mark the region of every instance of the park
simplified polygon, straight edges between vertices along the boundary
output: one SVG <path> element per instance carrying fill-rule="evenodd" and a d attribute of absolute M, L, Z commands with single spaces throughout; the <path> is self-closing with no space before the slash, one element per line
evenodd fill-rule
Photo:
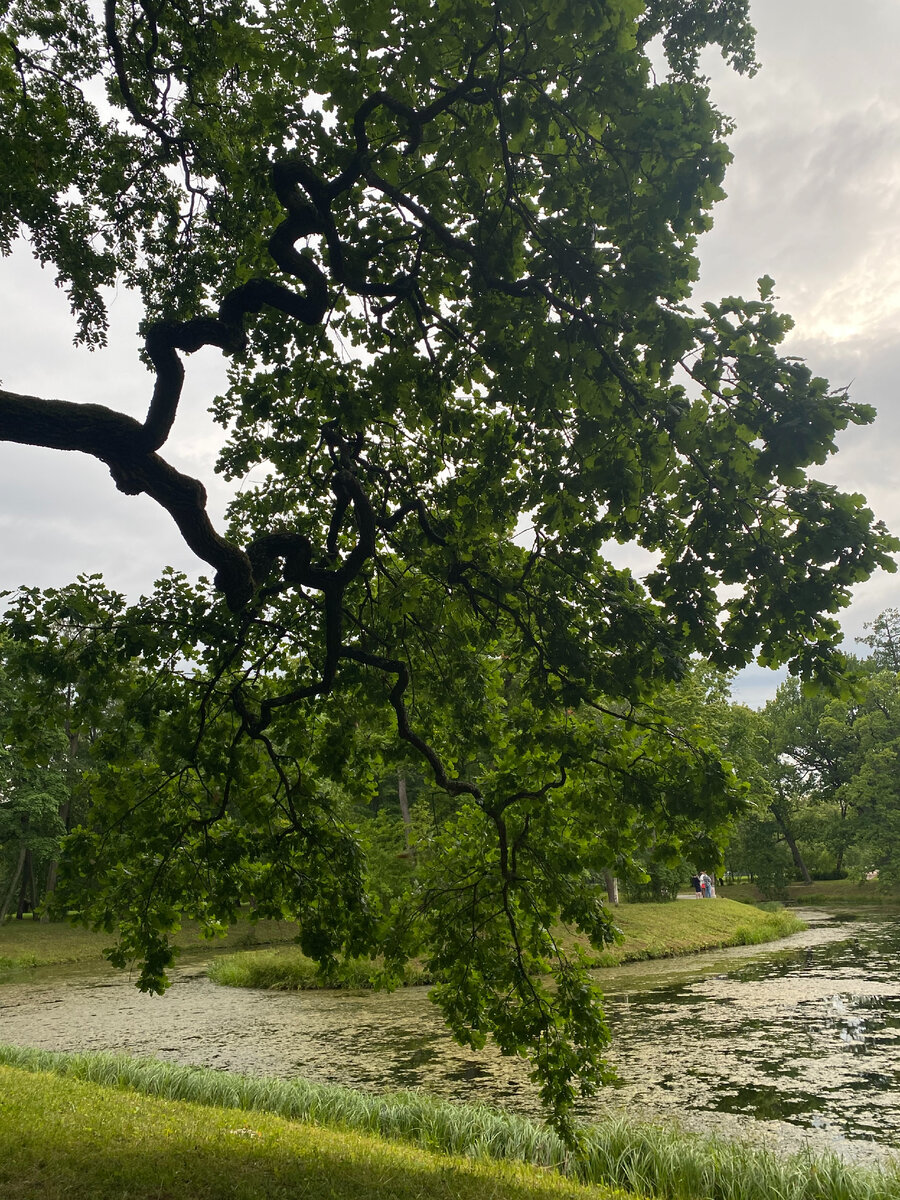
<path fill-rule="evenodd" d="M 90 560 L 62 582 L 20 578 L 4 594 L 0 619 L 0 1035 L 9 1196 L 630 1194 L 804 1199 L 897 1194 L 897 1165 L 848 1160 L 843 1145 L 893 1130 L 847 1097 L 866 1087 L 886 1106 L 894 1060 L 877 1055 L 893 1021 L 890 963 L 900 880 L 900 616 L 889 599 L 858 640 L 843 645 L 841 616 L 866 582 L 895 572 L 898 542 L 859 490 L 829 481 L 839 438 L 866 429 L 875 410 L 791 350 L 792 320 L 761 269 L 751 296 L 701 300 L 698 248 L 724 198 L 733 122 L 717 105 L 706 67 L 710 53 L 739 79 L 760 67 L 747 0 L 79 0 L 11 4 L 0 23 L 0 252 L 50 271 L 69 314 L 35 317 L 40 354 L 19 356 L 0 389 L 0 443 L 5 453 L 77 460 L 102 484 L 87 525 L 107 530 L 112 510 L 135 515 L 118 543 L 139 586 L 109 583 Z M 750 1077 L 732 1088 L 705 1075 L 745 974 L 774 996 L 808 988 L 815 1032 L 803 1031 L 843 1076 L 845 1105 L 858 1135 L 827 1104 L 821 1079 L 790 1100 L 779 1083 Z M 324 1011 L 360 1011 L 346 1027 L 352 1070 L 304 1080 L 302 1054 L 285 1073 L 239 1063 L 240 1030 L 287 1010 L 297 1043 Z M 108 1044 L 116 1003 L 164 1022 L 181 1004 L 222 1012 L 219 1044 L 202 1062 L 135 1025 Z M 778 1154 L 730 1135 L 691 1130 L 709 1091 L 736 1115 L 796 1123 L 837 1142 Z M 88 392 L 40 391 L 41 363 L 102 356 L 121 305 L 135 314 L 132 355 L 91 373 Z M 644 1101 L 604 1124 L 608 1096 L 686 1073 L 685 1125 L 640 1123 Z M 628 1012 L 689 1007 L 714 1039 L 693 1059 Z M 378 1070 L 362 1028 L 407 1030 L 413 1062 Z M 742 668 L 780 669 L 782 682 L 763 708 L 732 694 Z M 459 1053 L 448 1101 L 431 1095 L 426 1063 Z M 40 508 L 50 529 L 75 500 L 43 475 Z M 162 519 L 162 542 L 142 539 L 144 514 Z M 508 1109 L 484 1061 L 520 1099 Z M 748 1008 L 746 1028 L 779 1024 Z"/>

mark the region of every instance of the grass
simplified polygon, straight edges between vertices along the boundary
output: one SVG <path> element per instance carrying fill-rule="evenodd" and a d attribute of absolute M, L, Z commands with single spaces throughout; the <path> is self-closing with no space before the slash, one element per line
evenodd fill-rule
<path fill-rule="evenodd" d="M 374 976 L 379 966 L 378 960 L 346 959 L 339 964 L 335 972 L 326 976 L 322 975 L 316 962 L 308 958 L 295 945 L 224 955 L 210 965 L 207 973 L 214 982 L 227 986 L 256 988 L 281 991 L 295 991 L 325 988 L 364 989 L 374 987 Z M 432 983 L 432 977 L 421 963 L 413 962 L 407 966 L 404 978 L 404 987 Z"/>
<path fill-rule="evenodd" d="M 888 888 L 873 881 L 858 882 L 850 878 L 825 881 L 815 881 L 811 884 L 793 883 L 788 885 L 784 897 L 788 902 L 814 906 L 853 907 L 866 905 L 890 907 L 900 905 L 900 889 Z M 755 884 L 738 883 L 718 889 L 719 894 L 740 902 L 754 903 L 763 899 L 762 894 Z"/>
<path fill-rule="evenodd" d="M 731 901 L 691 901 L 670 903 L 620 904 L 614 911 L 614 919 L 624 935 L 624 941 L 598 952 L 585 939 L 574 936 L 567 940 L 582 947 L 593 967 L 608 967 L 628 962 L 682 955 L 726 946 L 760 944 L 806 928 L 802 922 L 785 911 L 765 912 Z M 327 987 L 365 988 L 371 986 L 377 963 L 357 959 L 342 964 L 337 974 L 323 979 L 313 961 L 305 957 L 295 945 L 222 956 L 209 966 L 209 977 L 221 985 L 287 991 Z M 412 963 L 405 981 L 408 985 L 432 982 L 421 963 Z"/>
<path fill-rule="evenodd" d="M 560 1176 L 521 1164 L 441 1155 L 359 1133 L 300 1124 L 266 1112 L 238 1113 L 231 1109 L 160 1098 L 108 1086 L 0 1067 L 0 1194 L 7 1200 L 177 1200 L 285 1200 L 301 1196 L 309 1200 L 365 1197 L 369 1200 L 483 1200 L 588 1200 L 588 1196 L 612 1200 L 610 1189 L 587 1189 Z"/>
<path fill-rule="evenodd" d="M 645 1125 L 613 1118 L 585 1129 L 582 1156 L 567 1155 L 555 1132 L 526 1118 L 479 1106 L 459 1105 L 414 1093 L 375 1096 L 331 1085 L 251 1077 L 106 1054 L 66 1055 L 0 1045 L 0 1192 L 5 1200 L 115 1198 L 166 1200 L 303 1196 L 311 1199 L 361 1196 L 397 1200 L 415 1197 L 612 1197 L 619 1189 L 656 1200 L 899 1200 L 900 1168 L 866 1169 L 805 1153 L 785 1158 L 746 1144 L 687 1134 L 673 1126 Z"/>
<path fill-rule="evenodd" d="M 599 952 L 589 950 L 589 955 L 596 966 L 609 967 L 629 962 L 677 956 L 730 946 L 763 944 L 807 927 L 792 914 L 781 910 L 765 912 L 731 900 L 719 899 L 708 901 L 692 900 L 669 903 L 621 904 L 614 910 L 614 921 L 624 935 L 624 940 Z"/>
<path fill-rule="evenodd" d="M 64 922 L 43 923 L 28 919 L 0 924 L 0 983 L 14 973 L 42 966 L 82 963 L 99 964 L 102 960 L 102 950 L 113 942 L 112 934 L 84 929 Z M 296 926 L 286 922 L 265 921 L 253 922 L 243 919 L 235 926 L 231 927 L 224 938 L 211 940 L 203 937 L 199 924 L 186 920 L 176 939 L 181 959 L 204 957 L 249 946 L 283 942 L 296 936 Z"/>

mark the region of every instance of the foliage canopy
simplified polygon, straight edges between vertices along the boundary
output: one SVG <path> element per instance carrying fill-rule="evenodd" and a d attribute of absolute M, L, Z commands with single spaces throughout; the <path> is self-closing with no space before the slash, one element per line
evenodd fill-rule
<path fill-rule="evenodd" d="M 776 312 L 766 276 L 756 298 L 688 308 L 697 241 L 722 193 L 729 130 L 697 68 L 699 51 L 715 43 L 739 71 L 755 67 L 745 0 L 225 0 L 106 0 L 102 12 L 80 0 L 11 0 L 0 36 L 0 248 L 21 231 L 70 296 L 78 338 L 93 347 L 105 339 L 104 288 L 120 281 L 142 293 L 152 394 L 144 422 L 102 407 L 0 391 L 0 439 L 90 453 L 107 464 L 118 489 L 160 502 L 215 580 L 193 587 L 170 575 L 127 617 L 91 616 L 103 634 L 84 669 L 139 658 L 152 687 L 119 670 L 97 770 L 94 817 L 72 840 L 70 876 L 93 881 L 83 915 L 120 931 L 119 959 L 144 957 L 143 986 L 162 987 L 177 909 L 222 922 L 250 895 L 263 911 L 300 916 L 305 948 L 321 958 L 380 946 L 397 962 L 423 937 L 442 983 L 437 994 L 458 1036 L 534 1055 L 547 1102 L 561 1121 L 577 1091 L 602 1079 L 603 1019 L 589 980 L 555 941 L 560 920 L 611 937 L 595 874 L 643 849 L 711 854 L 715 832 L 737 804 L 732 775 L 706 741 L 655 698 L 698 652 L 720 668 L 759 660 L 826 677 L 835 669 L 836 610 L 895 546 L 858 495 L 844 495 L 806 475 L 833 451 L 836 431 L 873 415 L 778 349 L 791 321 Z M 415 891 L 391 915 L 366 902 L 365 871 L 347 804 L 397 754 L 414 757 L 446 799 Z M 182 357 L 210 345 L 230 356 L 230 387 L 213 405 L 224 432 L 218 469 L 243 484 L 224 531 L 209 522 L 203 486 L 166 462 L 185 370 Z M 12 615 L 15 636 L 72 654 L 45 598 L 23 592 Z M 610 560 L 614 543 L 640 545 L 657 563 L 642 585 Z M 92 586 L 83 583 L 61 598 L 90 609 Z M 649 55 L 661 46 L 668 67 L 655 73 Z"/>

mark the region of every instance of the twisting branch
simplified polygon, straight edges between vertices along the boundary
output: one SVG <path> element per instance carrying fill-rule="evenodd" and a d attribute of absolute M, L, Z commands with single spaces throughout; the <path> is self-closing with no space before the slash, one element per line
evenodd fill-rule
<path fill-rule="evenodd" d="M 410 676 L 408 666 L 400 660 L 369 653 L 355 647 L 343 647 L 341 657 L 373 668 L 382 672 L 396 675 L 396 682 L 389 695 L 388 699 L 396 714 L 398 732 L 402 738 L 419 751 L 429 764 L 439 786 L 452 795 L 468 794 L 480 801 L 483 794 L 476 785 L 452 778 L 448 775 L 439 755 L 423 738 L 412 729 L 403 697 L 410 683 Z"/>
<path fill-rule="evenodd" d="M 311 326 L 322 322 L 328 307 L 326 277 L 313 261 L 297 252 L 293 244 L 314 227 L 308 209 L 290 211 L 271 237 L 269 248 L 277 265 L 306 285 L 300 294 L 273 280 L 255 278 L 228 293 L 215 316 L 200 316 L 184 322 L 158 322 L 149 329 L 144 346 L 157 375 L 151 401 L 144 423 L 100 405 L 39 398 L 0 390 L 0 440 L 87 453 L 106 463 L 119 490 L 129 495 L 148 494 L 170 513 L 189 548 L 216 570 L 216 584 L 236 612 L 248 602 L 256 585 L 251 556 L 216 532 L 206 512 L 206 491 L 201 482 L 182 474 L 155 453 L 167 440 L 176 415 L 184 380 L 184 368 L 178 352 L 193 353 L 207 345 L 215 345 L 231 356 L 244 348 L 246 318 L 268 306 Z M 295 578 L 302 573 L 296 555 L 289 564 Z M 272 559 L 263 549 L 260 557 Z"/>
<path fill-rule="evenodd" d="M 145 451 L 143 426 L 134 419 L 100 405 L 75 403 L 27 396 L 0 390 L 0 439 L 17 443 L 88 453 L 106 463 L 118 488 L 126 494 L 146 493 L 166 509 L 174 519 L 186 544 L 201 558 L 216 569 L 216 583 L 236 610 L 248 600 L 252 590 L 252 574 L 249 559 L 242 549 L 217 534 L 206 512 L 206 492 L 201 482 L 183 474 L 155 453 Z"/>

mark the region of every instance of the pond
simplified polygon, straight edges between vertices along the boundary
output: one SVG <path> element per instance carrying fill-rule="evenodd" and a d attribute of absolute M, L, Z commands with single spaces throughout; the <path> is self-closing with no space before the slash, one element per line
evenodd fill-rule
<path fill-rule="evenodd" d="M 623 1108 L 641 1117 L 677 1117 L 684 1126 L 773 1141 L 787 1148 L 832 1148 L 851 1158 L 876 1158 L 897 1144 L 900 1127 L 900 917 L 829 918 L 818 912 L 814 927 L 770 946 L 734 949 L 601 972 L 614 1041 L 610 1056 L 621 1081 L 604 1091 L 584 1114 Z M 270 993 L 217 987 L 194 965 L 178 972 L 175 986 L 162 997 L 143 996 L 111 969 L 47 968 L 0 988 L 0 1041 L 63 1050 L 114 1050 L 245 1072 L 295 1076 L 374 1089 L 419 1087 L 458 1099 L 487 1101 L 537 1114 L 538 1110 L 524 1063 L 487 1052 L 478 1056 L 455 1045 L 445 1032 L 439 1015 L 422 987 L 388 994 L 365 992 Z"/>

